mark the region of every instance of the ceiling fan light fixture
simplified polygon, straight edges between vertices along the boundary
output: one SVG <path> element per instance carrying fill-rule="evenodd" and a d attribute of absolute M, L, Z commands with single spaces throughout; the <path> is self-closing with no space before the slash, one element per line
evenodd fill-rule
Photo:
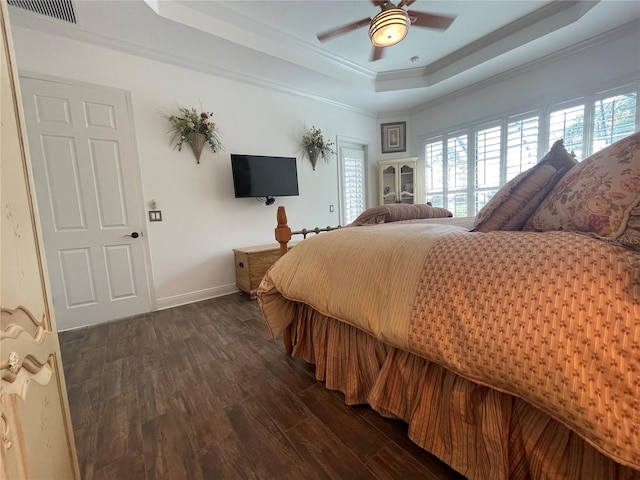
<path fill-rule="evenodd" d="M 369 35 L 374 46 L 385 47 L 394 45 L 400 42 L 406 37 L 410 23 L 409 17 L 404 9 L 400 8 L 391 8 L 379 12 L 373 19 L 369 31 Z"/>

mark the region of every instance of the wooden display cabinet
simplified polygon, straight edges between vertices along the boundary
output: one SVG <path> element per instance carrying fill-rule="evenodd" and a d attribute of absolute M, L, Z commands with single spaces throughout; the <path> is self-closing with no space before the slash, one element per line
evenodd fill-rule
<path fill-rule="evenodd" d="M 411 204 L 415 203 L 416 191 L 416 173 L 417 157 L 412 158 L 378 161 L 379 171 L 379 185 L 380 204 L 403 203 Z"/>

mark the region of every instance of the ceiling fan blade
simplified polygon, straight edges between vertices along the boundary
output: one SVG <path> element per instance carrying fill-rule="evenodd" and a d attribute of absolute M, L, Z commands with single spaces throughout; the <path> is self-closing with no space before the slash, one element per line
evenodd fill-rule
<path fill-rule="evenodd" d="M 370 61 L 376 61 L 382 58 L 383 57 L 384 47 L 381 47 L 375 46 Z"/>
<path fill-rule="evenodd" d="M 402 8 L 403 6 L 407 6 L 407 7 L 414 3 L 417 0 L 402 0 L 404 1 L 400 1 L 400 2 L 397 6 L 398 8 Z"/>
<path fill-rule="evenodd" d="M 409 10 L 407 14 L 412 21 L 412 25 L 420 27 L 439 29 L 445 30 L 449 27 L 456 17 L 454 16 L 439 15 Z"/>
<path fill-rule="evenodd" d="M 355 22 L 333 29 L 322 32 L 316 35 L 320 42 L 324 42 L 330 39 L 348 32 L 355 30 L 364 26 L 369 26 L 371 22 L 371 18 L 366 18 Z"/>

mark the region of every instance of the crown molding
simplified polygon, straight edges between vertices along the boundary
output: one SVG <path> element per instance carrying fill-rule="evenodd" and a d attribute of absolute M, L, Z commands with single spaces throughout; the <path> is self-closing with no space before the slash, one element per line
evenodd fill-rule
<path fill-rule="evenodd" d="M 410 115 L 496 82 L 520 75 L 544 64 L 570 55 L 582 49 L 587 48 L 639 29 L 640 19 L 627 24 L 546 56 L 516 67 L 473 84 L 443 95 L 437 99 L 429 100 L 398 110 L 388 111 L 376 106 L 383 104 L 374 98 L 371 103 L 357 107 L 348 102 L 331 100 L 325 94 L 315 94 L 286 84 L 280 80 L 273 81 L 265 80 L 249 69 L 246 71 L 185 58 L 148 46 L 142 46 L 106 35 L 88 31 L 80 27 L 83 19 L 79 16 L 79 25 L 61 25 L 60 21 L 47 18 L 33 18 L 35 16 L 9 6 L 12 18 L 18 27 L 28 30 L 34 30 L 47 35 L 55 35 L 167 64 L 224 78 L 239 82 L 312 100 L 372 118 L 379 118 L 391 115 Z M 447 60 L 455 64 L 471 52 L 486 47 L 487 36 L 477 42 L 425 67 L 407 69 L 396 72 L 386 72 L 376 77 L 392 79 L 394 74 L 408 82 L 416 82 L 416 86 L 406 87 L 401 90 L 422 89 L 426 98 L 430 97 L 425 70 L 441 62 L 445 69 Z M 555 2 L 551 4 L 556 8 L 558 3 L 571 3 L 563 9 L 552 11 L 560 13 L 570 11 L 586 2 Z M 511 25 L 493 33 L 500 31 L 504 34 L 517 32 L 519 27 Z M 373 88 L 373 79 L 368 86 L 364 80 L 359 88 Z M 325 75 L 333 81 L 336 77 L 324 70 L 320 75 Z M 541 9 L 529 15 L 542 15 Z M 362 80 L 367 76 L 355 75 Z M 337 57 L 324 54 L 326 58 Z M 392 91 L 388 90 L 387 95 L 393 95 Z"/>
<path fill-rule="evenodd" d="M 47 35 L 59 36 L 72 40 L 116 51 L 146 59 L 232 80 L 238 82 L 313 100 L 338 108 L 374 118 L 376 114 L 375 110 L 361 108 L 288 86 L 252 75 L 246 72 L 241 72 L 183 57 L 155 49 L 142 46 L 101 34 L 84 30 L 76 25 L 71 25 L 72 28 L 66 28 L 66 25 L 58 25 L 59 21 L 50 20 L 54 23 L 53 28 L 41 29 L 36 24 L 34 28 L 18 24 L 17 27 L 27 30 L 34 30 Z M 48 18 L 41 21 L 49 22 Z"/>
<path fill-rule="evenodd" d="M 391 91 L 395 90 L 426 87 L 434 85 L 528 43 L 534 40 L 575 22 L 595 6 L 599 1 L 587 1 L 574 0 L 552 2 L 508 24 L 432 63 L 423 67 L 397 71 L 380 73 L 376 78 L 376 91 Z"/>
<path fill-rule="evenodd" d="M 625 36 L 631 33 L 636 33 L 640 31 L 640 20 L 634 20 L 614 29 L 555 52 L 538 59 L 492 76 L 481 81 L 460 89 L 453 91 L 434 100 L 422 103 L 410 109 L 405 111 L 405 114 L 412 115 L 427 109 L 443 104 L 480 89 L 493 85 L 497 83 L 517 77 L 549 64 L 567 59 L 580 52 Z M 625 83 L 635 80 L 632 78 L 619 79 Z"/>
<path fill-rule="evenodd" d="M 292 35 L 275 29 L 247 16 L 226 7 L 222 4 L 216 4 L 216 13 L 214 17 L 201 10 L 195 9 L 185 4 L 170 0 L 144 0 L 156 14 L 163 18 L 179 23 L 251 49 L 304 67 L 316 70 L 320 66 L 316 63 L 320 61 L 326 74 L 333 76 L 326 68 L 327 63 L 339 68 L 341 76 L 347 72 L 371 81 L 375 80 L 376 72 L 355 63 Z M 283 50 L 282 45 L 288 47 Z"/>
<path fill-rule="evenodd" d="M 576 1 L 561 1 L 548 4 L 475 41 L 424 67 L 424 75 L 431 75 L 455 64 L 490 47 L 492 48 L 501 43 L 509 43 L 501 48 L 500 54 L 527 43 L 532 40 L 557 30 L 575 22 L 595 6 L 600 1 Z M 528 34 L 525 38 L 515 38 L 524 32 Z M 538 30 L 537 26 L 542 26 L 543 31 Z"/>

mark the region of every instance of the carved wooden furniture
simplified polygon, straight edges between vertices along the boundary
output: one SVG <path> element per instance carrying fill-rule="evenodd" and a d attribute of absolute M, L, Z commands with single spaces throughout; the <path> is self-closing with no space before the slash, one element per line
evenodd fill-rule
<path fill-rule="evenodd" d="M 316 234 L 324 232 L 327 232 L 341 228 L 343 227 L 339 225 L 335 227 L 328 226 L 324 228 L 317 227 L 310 229 L 303 228 L 293 232 L 286 222 L 288 221 L 285 208 L 284 206 L 279 206 L 277 213 L 277 226 L 275 230 L 275 237 L 280 246 L 280 254 L 282 255 L 286 254 L 289 248 L 294 245 L 288 245 L 293 235 L 302 235 L 304 240 L 311 233 Z"/>
<path fill-rule="evenodd" d="M 417 157 L 412 158 L 378 161 L 379 171 L 379 186 L 380 204 L 404 203 L 409 204 L 415 203 L 416 189 L 416 173 Z"/>
<path fill-rule="evenodd" d="M 46 478 L 65 479 L 80 479 L 61 358 L 49 287 L 38 216 L 35 203 L 31 164 L 27 149 L 17 72 L 14 59 L 6 2 L 2 1 L 0 5 L 2 31 L 1 114 L 1 206 L 1 250 L 0 383 L 0 478 L 25 480 Z"/>

